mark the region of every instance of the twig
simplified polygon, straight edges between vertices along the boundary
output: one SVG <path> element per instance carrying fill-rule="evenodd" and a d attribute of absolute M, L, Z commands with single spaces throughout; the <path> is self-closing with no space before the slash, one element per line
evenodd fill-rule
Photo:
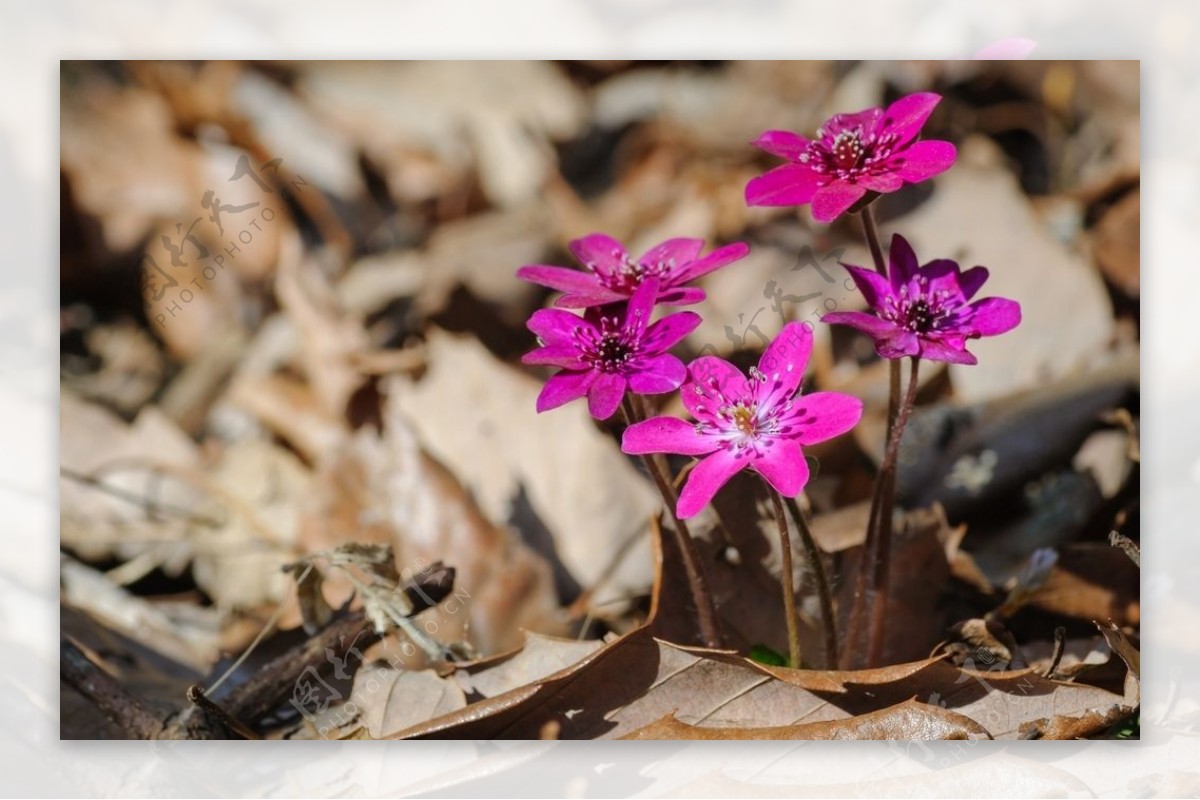
<path fill-rule="evenodd" d="M 261 740 L 262 736 L 250 729 L 240 721 L 206 696 L 203 687 L 194 684 L 187 689 L 187 697 L 190 702 L 217 718 L 231 731 L 248 740 Z"/>
<path fill-rule="evenodd" d="M 1140 549 L 1138 545 L 1129 538 L 1115 530 L 1109 533 L 1109 541 L 1112 546 L 1120 548 L 1140 569 Z"/>
<path fill-rule="evenodd" d="M 1064 626 L 1059 626 L 1055 629 L 1054 636 L 1055 638 L 1051 661 L 1049 666 L 1043 676 L 1049 679 L 1053 679 L 1065 651 L 1066 635 L 1066 630 Z"/>
<path fill-rule="evenodd" d="M 158 739 L 165 726 L 163 718 L 136 696 L 127 690 L 114 678 L 90 660 L 81 649 L 66 638 L 62 638 L 60 652 L 60 673 L 62 680 L 88 699 L 132 739 Z"/>

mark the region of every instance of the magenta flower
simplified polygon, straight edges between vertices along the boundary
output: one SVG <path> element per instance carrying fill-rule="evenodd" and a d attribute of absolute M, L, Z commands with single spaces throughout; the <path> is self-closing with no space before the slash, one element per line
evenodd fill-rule
<path fill-rule="evenodd" d="M 627 300 L 648 277 L 660 280 L 660 293 L 655 302 L 667 305 L 687 305 L 702 301 L 706 295 L 702 289 L 684 286 L 697 278 L 744 257 L 750 249 L 743 243 L 730 244 L 699 258 L 704 242 L 699 239 L 676 238 L 664 241 L 634 260 L 622 244 L 609 236 L 597 233 L 572 241 L 568 249 L 586 267 L 586 271 L 554 266 L 530 265 L 519 268 L 517 277 L 566 293 L 554 305 L 567 308 L 585 308 Z"/>
<path fill-rule="evenodd" d="M 797 395 L 812 346 L 812 333 L 801 323 L 788 323 L 768 347 L 747 379 L 735 366 L 717 357 L 699 357 L 688 366 L 689 377 L 681 390 L 681 400 L 698 422 L 692 423 L 673 417 L 656 417 L 630 426 L 623 435 L 622 450 L 629 454 L 666 453 L 707 456 L 692 469 L 679 496 L 677 514 L 684 519 L 695 516 L 733 475 L 747 467 L 757 472 L 782 495 L 794 498 L 808 481 L 809 470 L 801 448 L 839 435 L 855 427 L 862 413 L 862 401 L 846 394 L 819 392 L 803 396 Z"/>
<path fill-rule="evenodd" d="M 522 357 L 523 363 L 562 367 L 562 371 L 549 379 L 538 398 L 536 406 L 539 413 L 555 408 L 580 397 L 587 396 L 589 412 L 597 419 L 607 419 L 617 410 L 627 388 L 638 394 L 666 393 L 678 388 L 687 375 L 681 360 L 666 352 L 698 326 L 702 318 L 693 312 L 678 312 L 648 325 L 659 286 L 658 279 L 647 279 L 635 292 L 627 305 L 588 309 L 584 317 L 559 309 L 542 309 L 533 314 L 526 326 L 539 337 L 539 347 Z"/>
<path fill-rule="evenodd" d="M 849 325 L 873 337 L 877 353 L 882 357 L 892 359 L 908 356 L 918 356 L 924 359 L 974 365 L 977 359 L 966 350 L 966 340 L 1005 333 L 1021 322 L 1021 306 L 1015 301 L 1003 298 L 988 298 L 970 302 L 989 276 L 987 269 L 979 265 L 963 272 L 955 261 L 939 258 L 920 267 L 910 243 L 897 233 L 891 240 L 889 274 L 886 278 L 869 269 L 844 264 L 869 306 L 869 312 L 834 312 L 822 316 L 822 322 Z"/>
<path fill-rule="evenodd" d="M 751 206 L 782 206 L 812 204 L 813 217 L 819 222 L 830 222 L 849 209 L 869 191 L 884 193 L 896 191 L 904 184 L 924 181 L 948 169 L 956 160 L 956 147 L 947 141 L 914 141 L 941 97 L 933 93 L 917 93 L 900 98 L 886 109 L 872 108 L 857 113 L 835 115 L 817 130 L 817 138 L 813 141 L 792 132 L 774 130 L 765 132 L 753 143 L 760 148 L 791 162 L 753 179 L 745 187 L 745 201 Z"/>

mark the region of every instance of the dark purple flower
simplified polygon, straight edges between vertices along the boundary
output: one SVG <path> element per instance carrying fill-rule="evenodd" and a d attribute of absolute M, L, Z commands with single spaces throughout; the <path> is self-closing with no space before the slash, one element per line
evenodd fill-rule
<path fill-rule="evenodd" d="M 924 359 L 974 365 L 977 359 L 965 348 L 969 339 L 997 335 L 1015 328 L 1022 319 L 1018 302 L 1003 298 L 988 298 L 971 302 L 988 277 L 987 269 L 979 265 L 963 272 L 955 261 L 939 258 L 920 267 L 910 244 L 898 234 L 891 239 L 889 274 L 885 277 L 869 269 L 844 264 L 868 304 L 868 312 L 834 312 L 822 316 L 822 322 L 849 325 L 871 336 L 880 357 L 892 359 L 916 355 Z"/>
<path fill-rule="evenodd" d="M 830 223 L 870 192 L 886 193 L 898 190 L 903 184 L 924 181 L 948 169 L 956 159 L 956 147 L 949 142 L 932 140 L 914 141 L 941 97 L 933 93 L 917 93 L 900 98 L 885 110 L 874 108 L 852 114 L 837 114 L 818 128 L 815 141 L 791 132 L 774 130 L 763 133 L 753 144 L 768 152 L 792 162 L 751 180 L 744 191 L 748 206 L 782 206 L 811 204 L 814 219 Z"/>
<path fill-rule="evenodd" d="M 843 434 L 855 426 L 861 417 L 862 401 L 849 395 L 827 392 L 798 395 L 812 345 L 812 334 L 804 324 L 792 322 L 785 326 L 765 351 L 748 378 L 733 365 L 717 357 L 699 357 L 688 366 L 688 379 L 681 391 L 681 400 L 698 422 L 693 423 L 671 416 L 656 417 L 630 426 L 623 435 L 622 450 L 628 454 L 671 453 L 705 457 L 692 469 L 678 499 L 677 512 L 682 519 L 696 515 L 731 477 L 742 469 L 753 469 L 784 497 L 795 497 L 807 482 L 810 473 L 801 448 Z"/>
<path fill-rule="evenodd" d="M 650 278 L 640 285 L 627 304 L 590 308 L 583 317 L 560 309 L 542 309 L 532 315 L 526 326 L 538 336 L 540 346 L 523 357 L 523 363 L 556 366 L 563 369 L 548 380 L 537 400 L 538 413 L 549 410 L 586 395 L 589 411 L 596 419 L 607 419 L 617 410 L 627 388 L 638 394 L 656 394 L 672 391 L 680 386 L 686 376 L 686 370 L 678 358 L 666 352 L 698 326 L 702 318 L 693 312 L 677 312 L 648 325 L 659 288 L 658 278 Z"/>
<path fill-rule="evenodd" d="M 568 249 L 584 265 L 586 271 L 555 266 L 533 265 L 520 267 L 517 277 L 566 293 L 554 304 L 566 308 L 584 308 L 624 301 L 629 298 L 647 278 L 658 278 L 661 292 L 654 302 L 667 305 L 686 305 L 700 302 L 706 296 L 703 290 L 685 285 L 699 277 L 744 257 L 750 249 L 743 243 L 733 243 L 700 257 L 705 242 L 700 239 L 677 238 L 664 241 L 635 260 L 621 243 L 606 235 L 597 233 L 572 241 Z"/>

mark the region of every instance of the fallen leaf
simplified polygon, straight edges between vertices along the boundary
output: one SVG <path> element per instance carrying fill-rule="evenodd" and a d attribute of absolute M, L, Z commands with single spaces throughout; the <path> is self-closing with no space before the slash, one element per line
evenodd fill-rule
<path fill-rule="evenodd" d="M 895 706 L 838 721 L 803 723 L 791 726 L 739 728 L 713 727 L 698 727 L 681 722 L 672 714 L 649 725 L 620 738 L 636 740 L 886 740 L 943 740 L 992 738 L 982 726 L 970 719 L 937 707 L 910 700 Z"/>
<path fill-rule="evenodd" d="M 794 670 L 763 665 L 729 652 L 677 646 L 654 637 L 654 619 L 649 624 L 587 656 L 575 664 L 541 680 L 397 733 L 394 738 L 536 738 L 548 722 L 556 722 L 560 738 L 619 738 L 670 715 L 693 727 L 726 728 L 771 727 L 844 720 L 914 699 L 975 721 L 995 738 L 1018 738 L 1026 727 L 1037 726 L 1048 737 L 1070 722 L 1072 733 L 1099 721 L 1115 709 L 1129 709 L 1136 704 L 1136 689 L 1123 697 L 1095 687 L 1050 681 L 1031 671 L 981 672 L 957 668 L 938 658 L 863 671 Z M 658 602 L 660 583 L 656 587 L 655 612 L 662 612 Z"/>
<path fill-rule="evenodd" d="M 594 584 L 606 572 L 613 555 L 630 536 L 644 529 L 649 515 L 662 504 L 658 496 L 611 439 L 597 430 L 585 408 L 577 404 L 541 416 L 534 411 L 541 382 L 499 362 L 475 340 L 432 330 L 427 338 L 428 371 L 419 379 L 398 378 L 391 400 L 396 414 L 404 416 L 431 455 L 445 463 L 463 483 L 493 522 L 511 524 L 557 569 L 559 586 L 568 588 L 568 596 Z M 645 592 L 653 581 L 648 546 L 639 542 L 622 560 L 591 600 L 596 604 Z"/>
<path fill-rule="evenodd" d="M 337 728 L 337 738 L 348 738 L 363 724 L 370 739 L 387 738 L 404 729 L 457 710 L 483 698 L 495 696 L 543 678 L 573 664 L 603 646 L 599 641 L 576 641 L 529 633 L 519 650 L 477 661 L 450 665 L 442 671 L 405 669 L 377 662 L 356 673 L 351 694 L 343 703 L 332 706 L 312 722 L 322 736 L 327 736 L 330 728 Z M 398 652 L 396 647 L 374 651 L 383 659 Z"/>
<path fill-rule="evenodd" d="M 534 198 L 554 163 L 549 141 L 569 137 L 580 129 L 585 108 L 578 90 L 549 62 L 523 61 L 490 62 L 484 71 L 472 62 L 437 61 L 348 62 L 324 61 L 299 64 L 296 88 L 318 114 L 359 144 L 372 160 L 383 167 L 393 195 L 399 201 L 421 200 L 445 192 L 445 185 L 414 186 L 408 172 L 408 152 L 423 151 L 436 154 L 439 160 L 460 174 L 475 168 L 486 194 L 499 205 L 513 205 Z"/>

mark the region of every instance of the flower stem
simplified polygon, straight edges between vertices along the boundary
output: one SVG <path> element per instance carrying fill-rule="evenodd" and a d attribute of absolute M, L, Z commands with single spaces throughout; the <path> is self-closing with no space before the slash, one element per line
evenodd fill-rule
<path fill-rule="evenodd" d="M 797 501 L 793 499 L 786 499 L 786 505 L 797 526 L 807 559 L 811 567 L 816 585 L 821 612 L 824 637 L 825 666 L 828 670 L 837 668 L 838 648 L 836 621 L 831 588 L 820 551 L 817 546 Z"/>
<path fill-rule="evenodd" d="M 790 535 L 781 497 L 764 479 L 764 484 L 771 499 L 779 532 L 781 549 L 781 578 L 785 619 L 787 628 L 789 655 L 789 666 L 794 669 L 800 669 L 800 647 L 797 615 L 796 615 Z"/>
<path fill-rule="evenodd" d="M 843 667 L 862 666 L 869 650 L 866 640 L 866 619 L 873 604 L 870 588 L 873 583 L 872 565 L 879 560 L 882 537 L 884 498 L 894 496 L 894 475 L 890 475 L 881 467 L 877 478 L 868 520 L 862 563 L 856 584 L 842 657 Z M 876 271 L 882 276 L 887 277 L 886 265 L 872 206 L 867 205 L 860 213 L 865 239 L 872 256 Z M 900 401 L 901 367 L 898 358 L 889 361 L 889 395 L 885 441 L 891 441 L 899 411 Z M 892 504 L 889 500 L 886 504 L 890 516 Z M 890 532 L 890 517 L 886 526 Z"/>
<path fill-rule="evenodd" d="M 888 590 L 890 551 L 895 493 L 895 476 L 899 451 L 903 434 L 915 402 L 918 386 L 919 357 L 913 356 L 911 360 L 911 365 L 907 388 L 890 435 L 881 470 L 881 505 L 877 522 L 879 529 L 877 553 L 872 566 L 872 579 L 869 634 L 868 661 L 872 664 L 877 664 L 882 655 L 883 635 L 883 620 Z"/>
<path fill-rule="evenodd" d="M 887 272 L 878 229 L 872 206 L 868 205 L 860 211 L 865 238 L 871 254 L 877 273 L 886 278 Z M 900 396 L 900 365 L 898 360 L 890 360 L 889 365 L 889 401 L 887 423 L 887 435 L 890 436 L 898 411 Z"/>
<path fill-rule="evenodd" d="M 864 237 L 870 250 L 876 271 L 885 278 L 887 274 L 877 225 L 872 208 L 869 204 L 860 211 L 860 216 L 864 232 Z"/>
<path fill-rule="evenodd" d="M 642 461 L 657 487 L 674 522 L 673 528 L 693 600 L 696 606 L 701 637 L 707 647 L 718 648 L 723 646 L 713 598 L 707 587 L 707 583 L 696 552 L 694 543 L 687 525 L 676 513 L 677 496 L 669 476 L 669 468 L 664 459 L 656 455 L 642 455 Z M 645 418 L 635 397 L 627 394 L 621 403 L 627 426 Z"/>

